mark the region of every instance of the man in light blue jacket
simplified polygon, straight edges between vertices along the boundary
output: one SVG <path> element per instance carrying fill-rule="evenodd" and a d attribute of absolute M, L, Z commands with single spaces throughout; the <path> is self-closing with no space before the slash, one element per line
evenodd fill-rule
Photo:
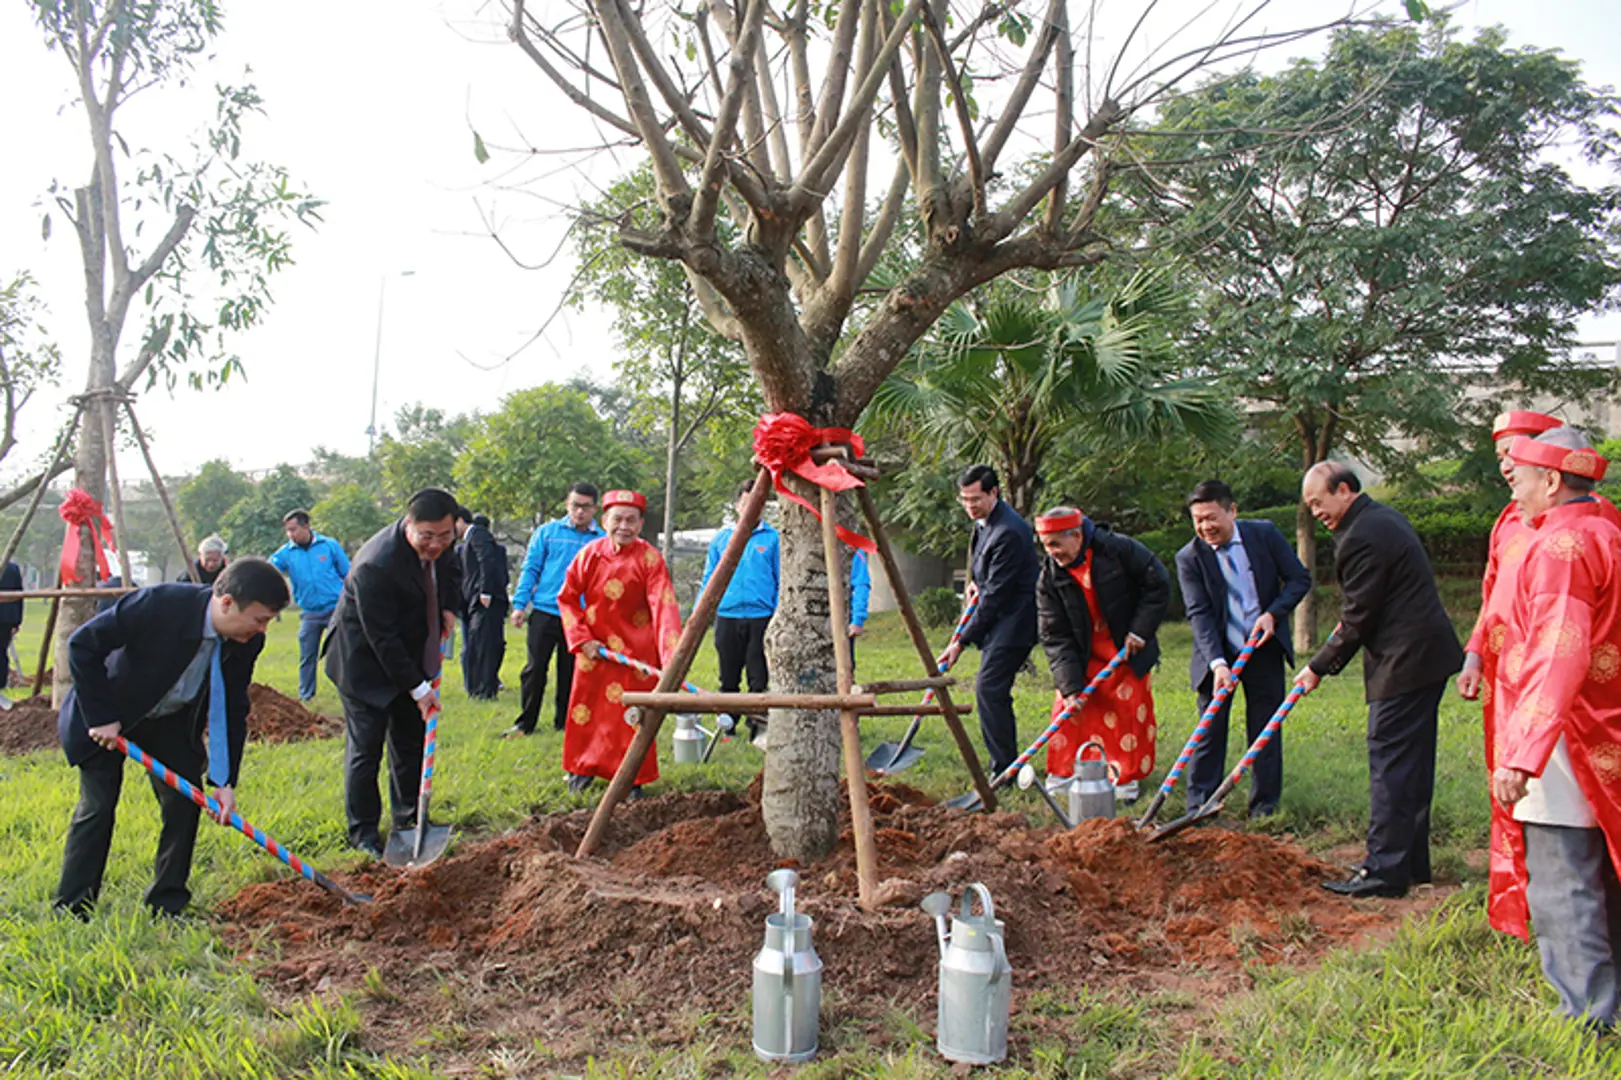
<path fill-rule="evenodd" d="M 714 626 L 714 640 L 719 662 L 720 692 L 738 692 L 746 669 L 748 686 L 751 693 L 765 692 L 769 686 L 764 644 L 765 631 L 776 608 L 780 578 L 780 548 L 778 532 L 762 519 L 754 530 L 720 604 Z M 701 588 L 707 586 L 736 526 L 721 527 L 709 546 Z M 758 745 L 765 724 L 762 718 L 746 717 L 751 738 Z M 753 481 L 743 483 L 737 498 L 737 511 L 740 515 Z"/>
<path fill-rule="evenodd" d="M 270 563 L 290 579 L 294 602 L 301 611 L 299 635 L 300 658 L 299 697 L 306 704 L 314 698 L 317 687 L 317 664 L 321 638 L 336 605 L 350 568 L 349 560 L 341 545 L 331 538 L 312 531 L 309 512 L 301 508 L 289 511 L 282 520 L 288 541 L 270 557 Z"/>

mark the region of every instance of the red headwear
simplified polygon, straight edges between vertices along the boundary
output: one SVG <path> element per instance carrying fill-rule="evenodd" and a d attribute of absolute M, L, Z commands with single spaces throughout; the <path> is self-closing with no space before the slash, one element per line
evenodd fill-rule
<path fill-rule="evenodd" d="M 1542 467 L 1589 478 L 1595 481 L 1603 479 L 1609 462 L 1591 449 L 1568 449 L 1522 436 L 1517 436 L 1508 450 L 1508 458 L 1516 464 Z"/>
<path fill-rule="evenodd" d="M 1564 421 L 1550 415 L 1531 411 L 1510 411 L 1499 413 L 1493 421 L 1493 442 L 1508 436 L 1535 436 L 1547 431 L 1564 425 Z"/>
<path fill-rule="evenodd" d="M 632 507 L 645 514 L 647 505 L 646 497 L 638 492 L 620 489 L 615 489 L 607 492 L 603 497 L 602 506 L 604 510 L 617 506 L 627 506 Z"/>
<path fill-rule="evenodd" d="M 1058 507 L 1038 516 L 1035 523 L 1036 530 L 1041 536 L 1082 528 L 1083 516 L 1079 510 L 1066 507 Z"/>

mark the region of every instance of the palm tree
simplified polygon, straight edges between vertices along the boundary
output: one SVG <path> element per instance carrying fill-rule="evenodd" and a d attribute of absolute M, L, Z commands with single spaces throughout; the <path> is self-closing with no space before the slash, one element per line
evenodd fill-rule
<path fill-rule="evenodd" d="M 1059 280 L 1039 298 L 1032 295 L 997 298 L 978 310 L 963 301 L 953 305 L 937 323 L 934 336 L 915 349 L 880 388 L 870 414 L 883 427 L 902 433 L 920 455 L 936 460 L 985 461 L 998 468 L 1004 498 L 1026 518 L 1034 512 L 1046 456 L 1062 437 L 1079 433 L 1126 443 L 1176 433 L 1215 443 L 1230 438 L 1236 430 L 1236 416 L 1208 379 L 1173 376 L 1163 327 L 1181 300 L 1158 273 L 1142 272 L 1133 277 L 1119 292 L 1105 296 L 1089 295 L 1072 279 Z"/>

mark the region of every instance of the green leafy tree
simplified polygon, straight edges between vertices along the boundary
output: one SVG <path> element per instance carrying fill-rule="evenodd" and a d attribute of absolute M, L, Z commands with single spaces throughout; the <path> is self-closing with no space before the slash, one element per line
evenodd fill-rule
<path fill-rule="evenodd" d="M 384 497 L 395 512 L 402 512 L 411 494 L 426 487 L 454 489 L 456 465 L 477 423 L 476 417 L 456 416 L 447 419 L 443 411 L 417 403 L 400 409 L 395 418 L 395 433 L 384 435 L 377 445 L 376 456 Z"/>
<path fill-rule="evenodd" d="M 639 486 L 646 473 L 636 455 L 612 437 L 612 429 L 582 392 L 551 383 L 506 395 L 498 411 L 480 418 L 465 451 L 454 467 L 458 491 L 464 504 L 495 517 L 528 521 L 536 512 L 550 516 L 561 511 L 568 486 L 586 478 L 602 489 Z"/>
<path fill-rule="evenodd" d="M 234 554 L 269 555 L 285 542 L 283 518 L 288 511 L 297 508 L 309 509 L 313 501 L 313 492 L 308 482 L 291 465 L 281 464 L 256 485 L 251 493 L 232 506 L 221 519 L 220 530 Z"/>
<path fill-rule="evenodd" d="M 35 282 L 30 274 L 23 272 L 0 285 L 0 411 L 0 462 L 15 448 L 20 412 L 39 387 L 56 382 L 60 372 L 60 354 L 40 321 L 42 305 L 34 291 Z M 39 481 L 35 478 L 6 493 L 0 493 L 0 508 L 28 494 Z"/>
<path fill-rule="evenodd" d="M 1580 315 L 1614 298 L 1621 265 L 1613 240 L 1621 223 L 1621 187 L 1583 188 L 1552 157 L 1554 150 L 1575 150 L 1601 165 L 1615 161 L 1614 98 L 1582 83 L 1577 65 L 1547 50 L 1506 48 L 1501 31 L 1485 30 L 1466 43 L 1441 17 L 1422 27 L 1387 25 L 1338 32 L 1322 61 L 1299 61 L 1276 75 L 1224 80 L 1165 103 L 1156 138 L 1144 142 L 1143 186 L 1125 188 L 1156 226 L 1153 241 L 1189 251 L 1185 266 L 1202 277 L 1203 339 L 1198 359 L 1222 376 L 1233 396 L 1269 410 L 1295 433 L 1294 461 L 1302 469 L 1337 452 L 1356 455 L 1398 475 L 1426 458 L 1453 455 L 1478 433 L 1492 403 L 1469 409 L 1465 390 L 1481 380 L 1521 397 L 1541 391 L 1591 392 L 1605 377 L 1562 361 Z M 1302 505 L 1296 524 L 1300 556 L 1314 563 L 1313 523 Z M 1308 647 L 1315 631 L 1310 602 L 1296 612 L 1296 647 Z M 1262 138 L 1266 130 L 1294 132 L 1287 141 Z"/>
<path fill-rule="evenodd" d="M 346 482 L 333 485 L 326 495 L 311 508 L 312 524 L 317 530 L 334 538 L 351 553 L 362 543 L 393 520 L 368 490 L 355 483 Z"/>
<path fill-rule="evenodd" d="M 177 512 L 193 548 L 206 536 L 219 530 L 227 512 L 254 493 L 255 486 L 252 480 L 235 470 L 224 460 L 217 459 L 205 463 L 198 475 L 181 485 L 176 495 Z"/>
<path fill-rule="evenodd" d="M 370 491 L 380 491 L 382 486 L 382 472 L 377 455 L 373 453 L 365 456 L 346 455 L 322 446 L 313 448 L 309 471 L 312 477 L 333 487 L 348 484 Z"/>

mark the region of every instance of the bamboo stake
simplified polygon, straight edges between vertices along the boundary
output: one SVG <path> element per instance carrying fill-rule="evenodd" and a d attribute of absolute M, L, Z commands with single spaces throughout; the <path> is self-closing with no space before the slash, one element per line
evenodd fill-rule
<path fill-rule="evenodd" d="M 8 542 L 0 562 L 0 568 L 9 563 L 20 546 L 22 539 L 36 512 L 45 492 L 49 488 L 53 474 L 63 458 L 75 432 L 83 411 L 83 403 L 79 402 L 57 445 L 51 463 L 44 470 L 19 523 Z"/>
<path fill-rule="evenodd" d="M 116 460 L 116 429 L 114 407 L 109 398 L 97 404 L 101 417 L 102 436 L 106 452 L 109 486 L 109 496 L 114 528 L 118 538 L 115 545 L 121 572 L 121 583 L 126 586 L 134 585 L 127 547 L 127 533 L 124 519 L 121 489 Z"/>
<path fill-rule="evenodd" d="M 878 550 L 903 619 L 927 674 L 932 677 L 941 674 L 923 628 L 904 585 L 899 566 L 869 490 L 863 487 L 856 489 L 858 501 Z M 975 789 L 986 809 L 993 812 L 996 808 L 995 795 L 984 772 L 972 743 L 946 688 L 938 690 L 937 698 L 944 708 L 945 720 L 969 771 Z"/>
<path fill-rule="evenodd" d="M 137 591 L 135 586 L 105 588 L 61 587 L 46 589 L 0 591 L 0 602 L 34 599 L 97 599 L 115 599 L 129 592 Z"/>
<path fill-rule="evenodd" d="M 41 644 L 36 673 L 32 689 L 32 696 L 37 696 L 42 693 L 48 660 L 50 656 L 61 603 L 61 597 L 52 599 Z M 61 580 L 60 569 L 57 576 L 58 585 Z"/>
<path fill-rule="evenodd" d="M 881 695 L 896 693 L 909 693 L 927 690 L 935 690 L 956 685 L 957 681 L 954 677 L 947 675 L 914 679 L 909 679 L 874 681 L 855 685 L 852 689 L 853 693 Z"/>
<path fill-rule="evenodd" d="M 125 399 L 124 404 L 134 434 L 154 483 L 155 488 L 172 530 L 189 577 L 195 583 L 201 583 L 176 512 L 150 450 L 147 440 L 136 416 L 132 401 Z"/>
<path fill-rule="evenodd" d="M 898 704 L 892 705 L 878 704 L 876 705 L 857 709 L 858 714 L 863 717 L 872 716 L 880 717 L 895 716 L 911 717 L 916 716 L 945 716 L 945 706 L 937 704 L 914 704 L 910 705 Z M 960 715 L 967 715 L 973 712 L 973 703 L 965 703 L 960 705 L 954 705 L 954 710 Z"/>
<path fill-rule="evenodd" d="M 731 538 L 707 586 L 699 597 L 657 685 L 657 691 L 670 692 L 679 690 L 689 671 L 698 649 L 711 624 L 755 526 L 758 522 L 771 489 L 770 471 L 762 467 L 758 472 Z M 647 754 L 653 746 L 667 710 L 654 708 L 643 718 L 621 764 L 598 805 L 586 832 L 576 850 L 576 859 L 592 855 L 601 842 L 614 809 L 628 793 Z"/>
<path fill-rule="evenodd" d="M 690 692 L 625 691 L 621 699 L 624 705 L 699 714 L 726 713 L 776 708 L 809 709 L 863 709 L 876 706 L 876 698 L 870 694 L 819 694 Z"/>
<path fill-rule="evenodd" d="M 866 781 L 866 773 L 860 741 L 859 717 L 852 708 L 843 708 L 839 717 L 845 770 L 856 856 L 859 905 L 867 911 L 876 907 L 877 873 L 877 851 Z M 848 630 L 848 585 L 837 532 L 837 495 L 831 490 L 823 487 L 820 491 L 823 541 L 838 692 L 842 695 L 850 694 L 853 679 L 853 661 Z"/>

